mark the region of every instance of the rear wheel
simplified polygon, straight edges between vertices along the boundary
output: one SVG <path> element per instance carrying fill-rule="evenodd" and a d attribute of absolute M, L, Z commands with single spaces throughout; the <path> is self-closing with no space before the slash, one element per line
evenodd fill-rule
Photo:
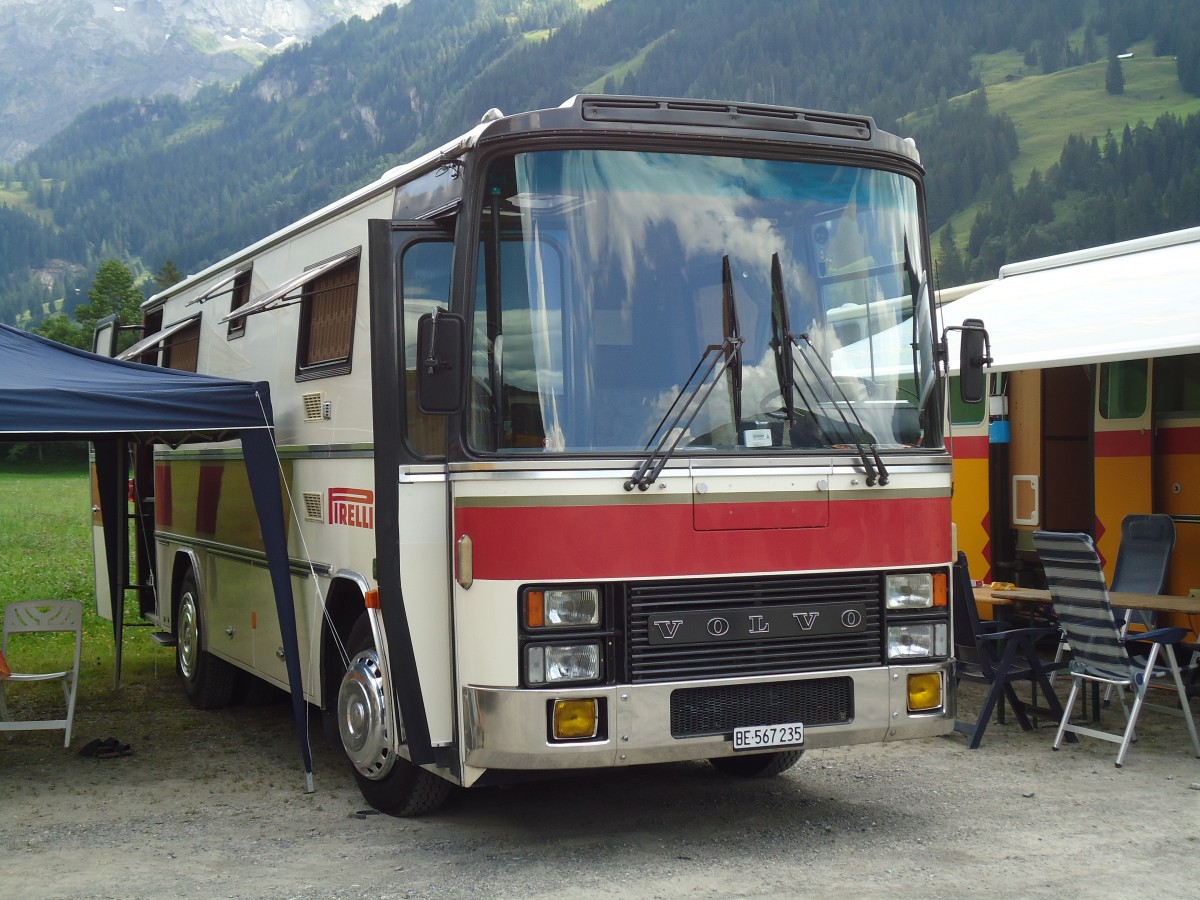
<path fill-rule="evenodd" d="M 204 709 L 218 708 L 227 705 L 232 698 L 235 684 L 236 670 L 234 666 L 204 650 L 205 640 L 203 621 L 200 610 L 200 597 L 194 574 L 188 570 L 180 583 L 180 599 L 175 623 L 176 637 L 176 668 L 183 682 L 186 694 L 194 706 Z"/>
<path fill-rule="evenodd" d="M 709 761 L 722 774 L 741 777 L 772 777 L 780 774 L 794 766 L 804 754 L 803 749 L 761 754 L 714 758 Z"/>
<path fill-rule="evenodd" d="M 382 669 L 375 645 L 368 615 L 364 612 L 353 627 L 347 645 L 351 661 L 342 678 L 337 698 L 337 721 L 342 747 L 353 767 L 354 775 L 363 796 L 373 807 L 383 812 L 404 816 L 413 816 L 432 812 L 441 806 L 449 796 L 451 783 L 404 759 L 398 752 L 401 743 L 399 710 L 383 688 Z"/>

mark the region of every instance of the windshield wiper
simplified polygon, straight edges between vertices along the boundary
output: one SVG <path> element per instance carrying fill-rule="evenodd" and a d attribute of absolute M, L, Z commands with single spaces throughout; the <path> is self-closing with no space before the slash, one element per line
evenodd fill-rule
<path fill-rule="evenodd" d="M 652 451 L 624 484 L 625 490 L 630 491 L 635 487 L 644 492 L 655 481 L 716 385 L 734 360 L 739 358 L 743 339 L 739 337 L 728 337 L 720 344 L 713 344 L 706 347 L 700 359 L 651 435 L 646 447 Z M 700 378 L 695 378 L 707 362 L 708 364 Z M 696 399 L 703 387 L 703 393 L 697 403 Z M 681 422 L 690 409 L 690 414 L 686 421 Z M 711 377 L 719 365 L 715 377 Z"/>
<path fill-rule="evenodd" d="M 795 334 L 790 331 L 789 315 L 778 252 L 772 256 L 771 274 L 773 346 L 776 353 L 776 367 L 789 424 L 794 421 L 793 395 L 796 386 L 795 373 L 799 372 L 805 386 L 818 405 L 820 400 L 807 376 L 799 367 L 791 350 L 792 346 L 799 348 L 799 354 L 841 419 L 849 439 L 854 445 L 866 472 L 868 487 L 875 484 L 886 485 L 890 479 L 873 440 L 868 454 L 858 436 L 867 432 L 858 414 L 806 333 Z M 814 421 L 827 443 L 831 443 L 814 411 Z M 842 407 L 848 408 L 858 428 L 857 435 Z M 807 351 L 821 364 L 819 370 Z"/>
<path fill-rule="evenodd" d="M 654 448 L 624 484 L 625 491 L 632 491 L 635 486 L 643 492 L 655 481 L 719 381 L 732 366 L 730 391 L 735 423 L 735 434 L 740 430 L 741 408 L 741 373 L 740 354 L 744 339 L 740 336 L 729 259 L 726 254 L 722 261 L 724 338 L 721 344 L 709 344 L 646 443 L 646 449 Z M 703 368 L 703 374 L 695 380 Z"/>
<path fill-rule="evenodd" d="M 794 402 L 795 382 L 795 373 L 792 349 L 790 317 L 783 286 L 782 274 L 778 251 L 772 255 L 771 272 L 771 315 L 772 337 L 770 344 L 774 353 L 777 378 L 789 428 L 795 424 Z"/>
<path fill-rule="evenodd" d="M 736 343 L 732 350 L 725 350 L 725 366 L 730 372 L 731 407 L 735 426 L 735 434 L 740 434 L 742 415 L 742 368 L 740 364 L 730 368 L 733 356 L 740 349 L 742 342 L 735 303 L 732 273 L 728 255 L 724 255 L 722 262 L 722 313 L 724 345 Z"/>
<path fill-rule="evenodd" d="M 825 393 L 833 407 L 838 413 L 850 442 L 854 445 L 867 474 L 866 484 L 871 487 L 877 483 L 882 486 L 889 483 L 890 477 L 873 440 L 869 441 L 869 455 L 858 435 L 869 435 L 856 410 L 806 333 L 788 335 L 792 342 L 800 351 L 800 355 Z M 847 408 L 858 431 L 852 426 L 845 412 Z M 813 361 L 815 357 L 819 367 Z"/>

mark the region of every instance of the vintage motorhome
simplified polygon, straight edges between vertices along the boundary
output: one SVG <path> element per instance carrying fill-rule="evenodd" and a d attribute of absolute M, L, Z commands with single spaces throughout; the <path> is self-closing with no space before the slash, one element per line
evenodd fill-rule
<path fill-rule="evenodd" d="M 949 454 L 943 441 L 943 381 L 934 331 L 921 167 L 913 144 L 879 130 L 871 119 L 772 106 L 583 95 L 555 108 L 505 117 L 493 111 L 470 132 L 148 300 L 143 338 L 129 358 L 270 384 L 291 523 L 290 550 L 305 697 L 324 710 L 369 802 L 408 814 L 436 807 L 451 784 L 470 786 L 546 772 L 702 758 L 738 775 L 779 773 L 807 749 L 946 734 L 956 718 L 947 593 L 952 550 Z M 179 670 L 194 702 L 211 708 L 231 699 L 238 669 L 285 687 L 284 653 L 237 447 L 217 444 L 159 449 L 139 467 L 138 496 L 154 516 L 145 533 L 155 592 L 146 614 L 178 649 Z"/>

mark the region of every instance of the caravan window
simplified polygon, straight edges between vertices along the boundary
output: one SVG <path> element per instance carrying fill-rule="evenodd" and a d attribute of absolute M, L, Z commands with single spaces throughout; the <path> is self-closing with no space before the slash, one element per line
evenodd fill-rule
<path fill-rule="evenodd" d="M 162 366 L 182 371 L 197 372 L 198 350 L 200 339 L 200 318 L 196 317 L 192 322 L 170 335 L 163 343 Z"/>
<path fill-rule="evenodd" d="M 248 269 L 237 274 L 234 282 L 231 296 L 230 311 L 235 310 L 249 303 L 252 270 Z M 228 324 L 227 337 L 231 339 L 244 335 L 246 326 L 246 317 L 241 317 L 231 320 Z"/>
<path fill-rule="evenodd" d="M 1190 418 L 1200 416 L 1200 354 L 1185 355 L 1159 358 L 1155 360 L 1155 410 L 1159 417 Z"/>
<path fill-rule="evenodd" d="M 1099 413 L 1105 419 L 1137 419 L 1146 412 L 1147 376 L 1147 359 L 1103 363 L 1100 368 L 1099 397 Z"/>
<path fill-rule="evenodd" d="M 351 371 L 351 357 L 358 287 L 359 257 L 355 255 L 304 285 L 303 290 L 297 370 L 297 380 L 345 374 Z"/>

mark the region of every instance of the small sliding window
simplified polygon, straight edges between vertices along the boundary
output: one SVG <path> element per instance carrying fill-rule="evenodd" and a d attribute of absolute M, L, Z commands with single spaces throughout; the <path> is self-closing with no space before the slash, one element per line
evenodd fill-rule
<path fill-rule="evenodd" d="M 356 252 L 352 257 L 344 259 L 303 286 L 296 371 L 297 381 L 350 373 L 359 275 L 359 257 Z"/>
<path fill-rule="evenodd" d="M 145 338 L 119 354 L 118 358 L 125 360 L 138 360 L 154 365 L 154 357 L 160 349 L 164 354 L 161 365 L 186 371 L 196 371 L 197 356 L 200 333 L 200 315 L 194 315 L 176 322 Z"/>
<path fill-rule="evenodd" d="M 359 247 L 330 258 L 307 269 L 300 274 L 258 296 L 246 304 L 231 310 L 220 322 L 225 323 L 297 303 L 307 294 L 306 287 L 315 280 L 320 278 L 334 268 L 353 262 L 356 275 Z"/>

